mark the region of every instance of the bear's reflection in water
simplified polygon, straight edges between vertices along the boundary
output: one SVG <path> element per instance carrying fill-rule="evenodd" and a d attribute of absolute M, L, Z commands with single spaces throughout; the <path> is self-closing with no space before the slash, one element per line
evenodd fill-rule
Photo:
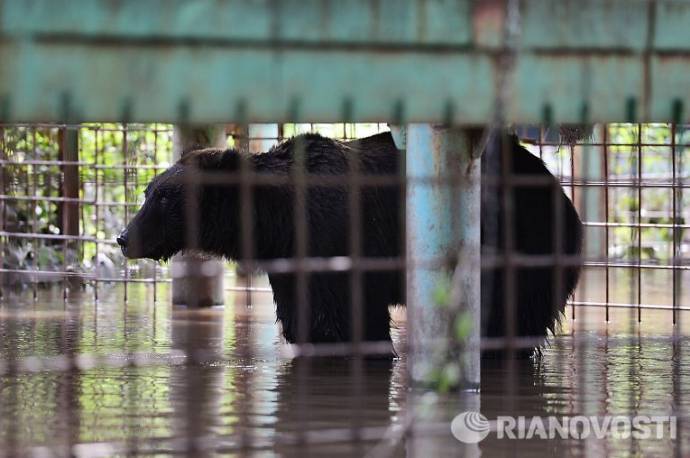
<path fill-rule="evenodd" d="M 450 432 L 450 423 L 457 414 L 480 403 L 478 395 L 461 397 L 456 394 L 433 396 L 408 389 L 406 357 L 394 359 L 358 359 L 350 357 L 301 357 L 290 359 L 280 354 L 284 348 L 273 320 L 261 305 L 250 310 L 241 305 L 225 310 L 233 316 L 230 320 L 221 313 L 180 311 L 175 314 L 173 330 L 173 346 L 200 357 L 222 360 L 221 364 L 205 363 L 198 366 L 175 368 L 171 377 L 171 399 L 179 438 L 193 436 L 205 438 L 205 442 L 186 442 L 188 450 L 198 452 L 197 443 L 205 449 L 238 450 L 271 450 L 285 456 L 323 455 L 346 456 L 429 456 L 424 451 L 442 455 L 463 451 L 471 456 L 474 452 L 456 440 Z M 532 412 L 544 412 L 543 384 L 538 383 L 537 368 L 532 361 L 516 361 L 514 400 L 508 401 L 504 395 L 507 378 L 502 362 L 487 362 L 483 369 L 481 411 L 491 418 L 514 409 Z M 395 340 L 404 339 L 404 328 L 394 331 Z"/>

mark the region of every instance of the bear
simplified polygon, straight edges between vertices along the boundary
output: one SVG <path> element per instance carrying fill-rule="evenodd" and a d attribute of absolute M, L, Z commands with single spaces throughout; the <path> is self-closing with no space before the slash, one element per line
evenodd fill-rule
<path fill-rule="evenodd" d="M 261 154 L 241 153 L 234 149 L 206 149 L 191 151 L 148 184 L 143 205 L 117 239 L 125 257 L 167 260 L 178 252 L 191 248 L 240 262 L 245 254 L 243 234 L 251 230 L 251 253 L 258 262 L 295 258 L 298 254 L 299 236 L 296 226 L 296 191 L 305 189 L 303 214 L 306 234 L 303 250 L 309 258 L 347 257 L 351 252 L 349 171 L 353 165 L 364 178 L 382 178 L 360 187 L 359 254 L 365 258 L 384 261 L 404 259 L 404 188 L 397 181 L 384 179 L 400 177 L 403 157 L 389 131 L 353 141 L 340 141 L 315 134 L 298 135 Z M 513 250 L 520 255 L 553 255 L 558 225 L 563 256 L 579 259 L 582 242 L 582 224 L 573 205 L 543 162 L 520 145 L 518 137 L 507 133 L 499 135 L 500 149 L 508 147 L 514 175 L 544 177 L 544 186 L 516 186 L 512 189 L 513 207 Z M 289 342 L 334 343 L 352 341 L 351 302 L 351 272 L 310 270 L 306 275 L 306 320 L 300 322 L 297 273 L 293 270 L 272 269 L 267 272 L 284 338 Z M 554 330 L 577 283 L 581 266 L 575 261 L 563 266 L 547 265 L 515 267 L 514 330 L 518 337 L 535 337 L 542 341 Z M 391 342 L 389 306 L 405 303 L 405 267 L 393 263 L 370 270 L 362 268 L 362 337 L 366 342 Z M 482 337 L 504 337 L 506 330 L 502 267 L 483 268 L 481 277 Z M 501 187 L 489 189 L 490 184 L 483 184 L 481 216 L 482 254 L 502 253 L 504 217 Z M 295 188 L 295 163 L 302 164 L 305 176 L 343 178 L 338 181 L 311 184 L 305 188 Z M 189 207 L 197 219 L 195 246 L 189 246 Z M 240 172 L 252 169 L 257 182 L 242 188 Z M 494 221 L 493 235 L 487 232 L 485 221 Z M 556 225 L 554 209 L 560 212 L 563 224 Z M 243 220 L 249 213 L 251 227 L 242 227 Z M 186 187 L 200 171 L 195 188 Z M 242 210 L 241 202 L 251 202 L 251 208 Z M 523 352 L 527 356 L 540 346 L 536 345 Z M 251 198 L 242 201 L 243 189 Z M 486 154 L 482 160 L 483 171 L 486 167 Z"/>

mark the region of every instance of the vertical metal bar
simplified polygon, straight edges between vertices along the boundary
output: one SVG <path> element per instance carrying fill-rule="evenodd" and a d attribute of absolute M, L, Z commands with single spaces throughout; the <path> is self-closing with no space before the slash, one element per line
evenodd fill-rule
<path fill-rule="evenodd" d="M 239 150 L 240 158 L 240 202 L 241 264 L 237 266 L 236 273 L 238 277 L 244 276 L 246 307 L 250 308 L 252 304 L 251 281 L 252 274 L 255 270 L 254 265 L 256 259 L 254 233 L 254 191 L 255 173 L 253 159 L 247 149 Z M 243 428 L 240 435 L 240 445 L 242 450 L 249 450 L 253 445 L 253 436 L 248 428 Z M 238 348 L 244 358 L 249 361 L 252 357 L 251 339 L 247 333 L 247 341 Z M 248 402 L 241 402 L 240 418 L 247 418 Z M 248 146 L 249 129 L 244 130 L 247 136 L 243 146 Z M 245 310 L 241 319 L 245 322 L 250 319 Z M 241 381 L 248 382 L 242 378 Z"/>
<path fill-rule="evenodd" d="M 1 268 L 5 262 L 5 243 L 6 237 L 0 235 L 0 302 L 5 299 L 5 276 Z M 6 148 L 7 148 L 6 140 L 5 136 L 6 134 L 4 125 L 0 124 L 0 160 L 7 160 Z M 7 206 L 6 201 L 4 198 L 0 200 L 0 230 L 5 231 L 6 229 L 7 213 Z M 7 178 L 7 167 L 0 167 L 0 191 L 3 195 L 7 194 L 6 188 Z"/>
<path fill-rule="evenodd" d="M 127 123 L 122 123 L 122 154 L 124 197 L 124 226 L 126 227 L 129 222 L 129 214 L 128 210 L 129 196 L 128 169 L 127 168 L 127 146 L 128 140 L 127 133 Z M 129 263 L 127 259 L 124 259 L 124 284 L 123 288 L 125 305 L 128 301 L 128 284 L 130 275 L 129 274 Z"/>
<path fill-rule="evenodd" d="M 154 175 L 158 174 L 158 166 L 160 159 L 158 153 L 158 125 L 154 123 L 153 128 L 153 162 L 154 166 L 153 173 Z M 155 305 L 157 302 L 157 293 L 158 289 L 157 278 L 158 267 L 155 263 L 153 266 L 152 279 L 153 283 L 152 284 L 153 292 L 152 290 L 154 307 L 153 309 L 155 315 Z M 155 332 L 155 325 L 154 327 L 154 334 Z"/>
<path fill-rule="evenodd" d="M 582 188 L 579 199 L 581 212 L 580 219 L 586 222 L 598 219 L 590 215 L 599 215 L 598 211 L 592 208 L 591 201 L 591 191 L 595 191 L 596 199 L 596 204 L 600 205 L 601 201 L 599 190 L 587 185 L 587 181 L 593 179 L 600 179 L 600 164 L 599 149 L 588 145 L 583 145 L 576 148 L 575 144 L 571 144 L 572 163 L 571 170 L 571 183 L 575 183 L 576 170 L 575 165 L 575 155 L 577 151 L 581 154 L 580 167 L 580 172 L 585 184 Z M 578 386 L 585 387 L 592 378 L 592 372 L 591 365 L 587 364 L 587 356 L 590 352 L 591 345 L 589 340 L 578 334 L 577 339 L 579 343 L 577 352 L 578 356 L 577 363 Z M 556 237 L 559 250 L 565 249 L 565 241 L 563 237 L 566 222 L 563 205 L 558 205 Z M 583 227 L 581 254 L 586 261 L 593 251 L 592 246 L 598 248 L 600 240 L 590 241 L 586 235 L 586 227 Z M 578 329 L 580 333 L 586 332 L 586 327 L 588 310 L 586 307 L 579 311 L 580 319 Z M 599 412 L 591 404 L 583 402 L 580 407 L 580 411 L 587 415 L 594 415 Z M 559 267 L 559 298 L 564 286 L 564 270 Z M 587 281 L 580 281 L 579 288 L 583 297 L 587 296 Z M 558 251 L 556 261 L 560 261 L 560 256 L 565 251 Z M 583 115 L 582 124 L 586 124 L 590 121 Z M 556 187 L 554 191 L 555 197 L 562 192 Z M 574 187 L 572 193 L 574 206 L 575 203 Z M 595 345 L 592 351 L 598 350 Z"/>
<path fill-rule="evenodd" d="M 606 322 L 610 323 L 610 262 L 609 258 L 610 230 L 609 226 L 610 222 L 610 207 L 609 198 L 610 194 L 609 179 L 609 167 L 608 132 L 609 128 L 608 124 L 602 124 L 602 130 L 604 165 L 604 180 L 605 232 L 605 250 L 604 254 L 605 258 L 605 310 Z"/>
<path fill-rule="evenodd" d="M 678 246 L 678 225 L 677 202 L 677 182 L 676 159 L 676 123 L 671 123 L 671 145 L 672 179 L 672 266 L 672 322 L 675 328 L 677 319 L 678 305 Z"/>
<path fill-rule="evenodd" d="M 237 149 L 242 153 L 257 154 L 265 152 L 275 145 L 279 134 L 278 124 L 267 123 L 269 124 L 242 124 L 241 133 L 245 135 Z M 254 214 L 252 210 L 253 206 L 251 185 L 253 176 L 253 171 L 251 167 L 246 167 L 242 170 L 241 183 L 241 192 L 242 212 L 243 248 L 246 244 L 249 249 L 243 257 L 251 263 L 254 258 L 254 246 L 252 228 L 254 224 L 252 220 Z M 242 280 L 245 286 L 246 307 L 253 306 L 253 277 L 252 273 L 255 269 L 248 264 L 238 266 L 237 272 L 238 280 Z M 249 156 L 247 160 L 240 162 L 245 166 L 250 166 Z"/>
<path fill-rule="evenodd" d="M 570 152 L 570 181 L 571 201 L 574 207 L 577 208 L 576 202 L 575 183 L 575 144 L 570 144 L 567 146 Z M 580 207 L 585 208 L 585 204 Z M 558 189 L 560 192 L 560 184 Z"/>
<path fill-rule="evenodd" d="M 87 228 L 85 221 L 85 207 L 91 202 L 87 202 L 85 189 L 87 177 L 82 175 L 82 168 L 80 159 L 84 156 L 82 147 L 84 143 L 82 138 L 84 130 L 80 125 L 76 132 L 78 149 L 77 152 L 77 163 L 75 166 L 78 183 L 78 191 L 77 195 L 79 199 L 77 206 L 78 213 L 77 230 L 77 234 L 79 238 L 76 242 L 77 244 L 77 253 L 75 261 L 75 271 L 79 271 L 78 266 L 82 264 L 85 258 L 85 250 L 87 241 L 84 239 L 88 237 Z M 83 286 L 84 282 L 82 277 L 80 281 Z"/>
<path fill-rule="evenodd" d="M 37 217 L 36 206 L 39 205 L 39 201 L 35 200 L 31 202 L 31 233 L 37 233 Z M 37 180 L 38 175 L 36 166 L 31 166 L 31 189 L 30 196 L 37 199 Z M 36 237 L 32 240 L 33 245 L 32 249 L 34 253 L 34 263 L 33 270 L 40 270 L 39 263 L 39 257 L 35 255 L 38 251 L 38 246 L 40 242 Z M 37 148 L 37 137 L 36 128 L 32 128 L 32 155 L 33 159 L 38 159 Z M 32 296 L 34 304 L 37 300 L 38 293 L 37 295 L 38 286 L 37 277 L 35 274 L 31 276 L 32 292 Z"/>
<path fill-rule="evenodd" d="M 677 415 L 683 412 L 682 408 L 683 402 L 683 382 L 681 374 L 681 370 L 683 366 L 683 342 L 679 337 L 681 336 L 683 321 L 683 313 L 679 313 L 676 318 L 673 335 L 673 370 L 672 374 L 673 386 L 673 409 L 672 414 Z M 684 154 L 681 152 L 679 156 L 679 166 L 680 176 L 677 171 L 674 180 L 674 186 L 677 186 L 676 210 L 682 215 L 683 209 L 683 191 L 684 187 L 683 170 L 683 165 Z M 684 456 L 682 432 L 685 420 L 681 414 L 677 419 L 677 432 L 675 456 L 679 457 Z M 682 298 L 682 272 L 678 270 L 676 265 L 674 272 L 674 279 L 677 275 L 679 280 L 674 283 L 674 292 L 679 299 Z M 675 135 L 677 132 L 677 127 L 674 122 L 673 150 L 674 156 L 678 146 L 682 147 L 682 151 L 686 150 L 688 143 L 683 143 L 676 145 Z M 682 216 L 674 214 L 674 228 L 680 224 L 684 224 Z M 682 229 L 677 235 L 679 244 L 682 244 Z M 681 124 L 681 132 L 685 131 L 687 127 Z M 676 307 L 680 308 L 679 300 L 676 300 Z M 674 251 L 674 259 L 677 263 L 676 253 Z M 682 252 L 679 252 L 678 257 L 682 256 Z M 682 248 L 678 247 L 675 249 L 679 250 Z M 676 237 L 674 233 L 674 241 Z"/>
<path fill-rule="evenodd" d="M 94 178 L 94 231 L 95 249 L 96 265 L 95 276 L 93 285 L 94 295 L 94 301 L 96 309 L 94 313 L 96 317 L 99 298 L 99 289 L 102 272 L 100 268 L 100 249 L 101 241 L 99 238 L 100 214 L 100 180 L 99 182 L 100 172 L 99 166 L 100 158 L 100 126 L 96 126 L 94 130 L 94 160 L 93 164 Z"/>
<path fill-rule="evenodd" d="M 137 131 L 136 124 L 132 132 L 131 147 L 129 166 L 125 171 L 126 174 L 130 175 L 131 180 L 131 188 L 129 201 L 136 205 L 138 198 L 139 176 L 138 157 L 138 153 L 137 149 L 139 137 L 142 133 Z M 140 272 L 137 276 L 141 276 Z M 140 286 L 144 286 L 145 291 L 145 284 Z M 139 288 L 135 288 L 135 290 Z"/>
<path fill-rule="evenodd" d="M 543 156 L 544 136 L 544 127 L 540 125 L 539 130 L 539 139 L 538 143 L 539 151 L 539 158 L 543 160 Z"/>
<path fill-rule="evenodd" d="M 350 220 L 349 229 L 351 273 L 350 277 L 351 297 L 351 332 L 354 354 L 361 357 L 360 343 L 364 338 L 362 301 L 363 297 L 361 260 L 362 252 L 362 209 L 361 202 L 362 196 L 360 180 L 361 170 L 361 163 L 358 151 L 348 153 L 348 194 L 349 200 L 348 204 Z M 345 114 L 349 117 L 349 113 Z"/>
<path fill-rule="evenodd" d="M 638 231 L 637 246 L 637 320 L 639 324 L 641 322 L 642 284 L 641 276 L 642 238 L 642 220 L 642 169 L 642 124 L 637 123 L 638 130 L 637 143 L 637 181 L 636 183 L 638 203 L 637 208 L 637 227 Z"/>
<path fill-rule="evenodd" d="M 79 197 L 79 177 L 78 166 L 72 163 L 79 161 L 77 127 L 65 125 L 60 131 L 60 158 L 63 162 L 62 171 L 62 190 L 61 195 L 63 199 L 62 205 L 61 234 L 70 237 L 79 235 L 79 203 L 75 202 Z M 63 241 L 63 272 L 65 272 L 63 284 L 63 300 L 66 301 L 68 288 L 77 282 L 75 277 L 70 278 L 67 273 L 70 261 L 75 261 L 72 257 L 76 250 L 76 242 L 68 238 Z"/>
<path fill-rule="evenodd" d="M 308 172 L 308 161 L 306 147 L 303 137 L 296 136 L 294 140 L 293 163 L 291 172 L 294 189 L 294 218 L 295 242 L 294 263 L 296 279 L 297 335 L 297 341 L 300 347 L 310 341 L 312 321 L 310 297 L 308 291 L 309 276 L 305 268 L 305 262 L 309 252 L 308 228 L 307 224 L 308 212 L 308 189 L 306 181 L 306 176 Z M 305 434 L 308 426 L 305 416 L 308 397 L 307 392 L 307 386 L 310 381 L 310 372 L 311 364 L 299 364 L 297 373 L 298 385 L 297 401 L 300 406 L 298 420 L 299 428 L 298 443 L 305 446 L 307 454 L 309 454 L 309 443 Z M 299 119 L 297 102 L 294 103 L 291 114 L 296 126 Z"/>
<path fill-rule="evenodd" d="M 500 132 L 500 166 L 501 188 L 501 200 L 500 204 L 503 217 L 503 231 L 499 235 L 503 242 L 503 285 L 497 286 L 498 288 L 503 287 L 504 347 L 507 351 L 503 366 L 507 376 L 504 381 L 504 391 L 507 397 L 507 408 L 509 412 L 514 410 L 516 384 L 515 380 L 517 365 L 515 360 L 516 352 L 515 338 L 517 333 L 517 304 L 516 300 L 517 288 L 517 278 L 518 271 L 515 265 L 515 242 L 514 191 L 513 180 L 514 176 L 512 150 L 504 133 Z"/>
<path fill-rule="evenodd" d="M 556 243 L 557 247 L 556 256 L 563 254 L 562 233 L 562 210 L 560 205 L 555 202 L 560 196 L 561 190 L 559 186 L 553 188 L 552 192 L 554 193 L 554 210 L 559 212 L 553 214 L 558 216 L 556 221 L 557 225 L 555 229 L 555 238 L 561 240 Z M 570 164 L 571 200 L 572 204 L 576 209 L 575 192 L 575 158 L 574 160 L 575 148 L 573 144 L 568 145 L 570 152 Z M 562 286 L 563 270 L 557 265 L 555 270 L 557 276 L 557 280 L 560 284 L 559 288 L 554 288 L 557 294 L 556 298 L 561 297 L 560 293 Z M 571 320 L 576 321 L 576 307 L 574 304 L 571 308 Z M 586 208 L 587 203 L 584 198 L 582 208 Z"/>
<path fill-rule="evenodd" d="M 478 389 L 480 377 L 480 276 L 480 163 L 478 157 L 473 157 L 468 134 L 459 129 L 411 123 L 407 128 L 406 161 L 408 182 L 407 203 L 407 259 L 447 261 L 448 254 L 458 254 L 458 262 L 455 270 L 453 294 L 458 300 L 458 312 L 467 314 L 473 325 L 464 347 L 466 351 L 459 385 L 466 388 Z M 414 322 L 411 338 L 411 353 L 414 361 L 411 376 L 413 382 L 428 382 L 431 371 L 449 358 L 448 349 L 439 343 L 455 341 L 438 308 L 434 306 L 434 292 L 442 280 L 448 273 L 439 268 L 430 269 L 420 266 L 409 266 L 407 282 L 408 322 Z M 449 175 L 458 179 L 456 187 L 437 181 Z M 419 180 L 435 179 L 430 185 Z"/>
<path fill-rule="evenodd" d="M 40 204 L 38 200 L 34 200 L 30 202 L 31 206 L 31 232 L 35 234 L 38 226 L 38 217 L 36 214 L 36 206 Z M 38 173 L 36 173 L 37 166 L 29 166 L 31 171 L 30 176 L 31 190 L 29 194 L 31 197 L 36 198 L 37 190 L 36 182 Z M 31 131 L 32 146 L 31 151 L 31 158 L 38 160 L 38 150 L 36 146 L 37 138 L 35 126 Z M 31 275 L 31 292 L 34 303 L 35 304 L 38 297 L 38 283 L 36 275 Z M 31 243 L 33 243 L 32 249 L 34 253 L 34 263 L 33 270 L 40 270 L 38 264 L 38 256 L 37 256 L 39 240 L 34 238 Z"/>
<path fill-rule="evenodd" d="M 306 176 L 307 170 L 306 146 L 302 137 L 295 137 L 293 171 L 295 208 L 294 219 L 296 234 L 296 241 L 295 252 L 296 260 L 298 320 L 297 327 L 297 340 L 300 345 L 308 342 L 311 332 L 311 306 L 308 293 L 308 276 L 305 266 L 305 262 L 308 255 L 308 238 L 306 221 L 308 217 L 308 189 L 306 183 Z"/>
<path fill-rule="evenodd" d="M 353 454 L 362 455 L 360 431 L 362 426 L 360 418 L 362 406 L 363 376 L 363 361 L 360 343 L 366 338 L 364 334 L 363 287 L 363 277 L 364 273 L 361 267 L 362 245 L 362 200 L 363 196 L 360 179 L 362 172 L 360 152 L 356 150 L 347 152 L 348 167 L 349 229 L 349 253 L 351 265 L 350 278 L 351 302 L 350 306 L 351 336 L 354 357 L 351 361 L 350 369 L 353 380 L 351 384 L 353 399 L 350 440 L 355 444 Z M 346 98 L 343 103 L 342 120 L 349 121 L 352 116 L 352 102 Z"/>
<path fill-rule="evenodd" d="M 201 433 L 200 424 L 201 411 L 205 406 L 192 406 L 192 400 L 199 394 L 196 390 L 199 384 L 200 374 L 192 372 L 197 364 L 195 352 L 196 343 L 186 338 L 183 347 L 189 360 L 184 372 L 184 381 L 185 427 L 184 431 L 185 453 L 189 456 L 194 456 L 200 453 L 198 441 Z M 198 247 L 200 233 L 199 228 L 199 205 L 201 181 L 196 173 L 201 169 L 196 162 L 192 162 L 187 165 L 183 181 L 185 230 L 186 247 L 192 251 Z M 201 279 L 197 277 L 203 261 L 195 257 L 185 257 L 183 265 L 184 267 L 182 276 L 178 273 L 173 273 L 173 288 L 180 283 L 181 278 L 191 282 L 182 296 L 185 304 L 190 308 L 197 308 L 200 304 L 199 294 L 204 286 L 199 284 Z M 175 302 L 175 291 L 173 291 L 173 302 Z"/>

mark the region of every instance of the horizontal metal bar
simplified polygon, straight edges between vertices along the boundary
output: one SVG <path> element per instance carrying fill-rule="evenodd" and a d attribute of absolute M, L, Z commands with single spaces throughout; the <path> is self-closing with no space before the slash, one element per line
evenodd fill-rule
<path fill-rule="evenodd" d="M 218 49 L 175 47 L 166 49 L 132 46 L 0 42 L 0 61 L 14 64 L 0 67 L 0 119 L 7 121 L 47 120 L 154 121 L 174 122 L 183 120 L 208 123 L 225 121 L 278 122 L 306 121 L 339 122 L 349 108 L 348 119 L 359 122 L 382 122 L 401 118 L 414 122 L 485 123 L 493 114 L 497 83 L 503 71 L 494 56 L 469 52 L 434 54 L 414 52 L 386 53 L 365 51 Z M 504 112 L 508 121 L 524 123 L 544 123 L 546 111 L 559 122 L 581 122 L 585 110 L 589 121 L 668 121 L 677 117 L 678 107 L 690 107 L 690 56 L 654 56 L 648 61 L 632 56 L 560 56 L 525 54 L 518 56 L 514 71 L 506 77 L 512 90 L 505 100 Z M 51 72 L 37 72 L 36 68 L 50 68 Z"/>
<path fill-rule="evenodd" d="M 280 259 L 269 261 L 243 260 L 243 264 L 267 273 L 281 273 L 294 272 L 300 269 L 311 272 L 342 272 L 352 270 L 352 262 L 347 256 L 330 258 Z M 363 257 L 358 260 L 358 269 L 363 272 L 372 271 L 382 271 L 405 268 L 412 265 L 427 268 L 442 266 L 449 261 L 445 258 L 425 258 L 410 262 L 400 258 L 369 258 Z M 83 272 L 55 270 L 9 269 L 0 267 L 0 272 L 30 275 L 80 276 L 87 279 L 105 282 L 169 282 L 166 278 L 158 279 L 146 278 L 130 279 L 101 277 Z M 582 259 L 577 257 L 569 256 L 529 255 L 517 255 L 510 260 L 515 267 L 536 268 L 557 265 L 564 267 L 572 265 L 579 265 Z M 665 264 L 656 264 L 640 263 L 636 260 L 626 261 L 607 261 L 585 260 L 583 263 L 585 268 L 601 268 L 608 267 L 630 269 L 690 271 L 690 266 Z M 482 259 L 482 270 L 505 266 L 505 259 L 501 256 L 485 255 Z M 115 244 L 104 240 L 100 240 L 96 243 L 107 244 Z M 237 287 L 237 290 L 246 291 L 245 287 Z"/>
<path fill-rule="evenodd" d="M 24 269 L 20 269 L 0 268 L 0 273 L 8 273 L 19 274 L 27 276 L 44 276 L 67 277 L 78 277 L 86 279 L 95 279 L 94 275 L 83 272 L 67 271 L 39 270 L 33 270 L 30 268 Z"/>
<path fill-rule="evenodd" d="M 236 286 L 232 287 L 225 287 L 224 290 L 227 291 L 243 292 L 262 293 L 272 293 L 273 290 L 269 287 L 249 287 Z"/>
<path fill-rule="evenodd" d="M 95 274 L 85 272 L 45 270 L 17 269 L 0 268 L 0 273 L 10 273 L 27 276 L 28 277 L 44 277 L 48 276 L 55 277 L 75 277 L 87 281 L 110 283 L 144 283 L 148 284 L 157 283 L 170 283 L 171 279 L 163 278 L 117 278 L 99 277 Z"/>
<path fill-rule="evenodd" d="M 610 227 L 633 228 L 652 228 L 659 229 L 663 228 L 674 229 L 672 228 L 685 229 L 690 228 L 690 225 L 686 224 L 674 224 L 652 223 L 625 223 L 603 222 L 582 222 L 583 225 L 589 227 Z"/>
<path fill-rule="evenodd" d="M 82 204 L 95 205 L 97 202 L 76 198 L 62 197 L 40 196 L 35 196 L 19 195 L 21 196 L 6 195 L 2 194 L 4 195 L 0 195 L 0 201 L 31 201 L 54 202 L 59 202 L 78 203 Z"/>
<path fill-rule="evenodd" d="M 110 243 L 106 241 L 87 236 L 78 236 L 58 234 L 30 233 L 22 233 L 16 232 L 0 231 L 0 237 L 30 239 L 54 240 L 61 241 L 79 241 L 105 243 Z"/>
<path fill-rule="evenodd" d="M 70 36 L 109 39 L 153 39 L 161 41 L 182 40 L 189 42 L 221 42 L 231 40 L 278 43 L 287 42 L 356 44 L 396 44 L 471 46 L 500 46 L 505 2 L 473 2 L 469 0 L 343 0 L 336 2 L 324 2 L 320 0 L 223 0 L 198 0 L 191 4 L 183 0 L 122 1 L 115 3 L 105 0 L 5 0 L 0 6 L 0 31 L 9 36 Z M 655 15 L 649 15 L 648 0 L 564 0 L 557 2 L 549 0 L 527 0 L 521 2 L 522 43 L 525 47 L 547 49 L 599 48 L 641 51 L 651 44 L 652 49 L 686 50 L 690 48 L 690 35 L 686 27 L 690 18 L 690 4 L 676 0 L 657 0 Z M 651 40 L 646 40 L 651 30 L 654 34 Z"/>
<path fill-rule="evenodd" d="M 310 43 L 332 42 L 345 43 L 406 43 L 468 45 L 471 38 L 471 0 L 418 1 L 408 0 L 349 0 L 334 2 L 324 2 L 320 0 L 223 0 L 198 0 L 192 3 L 182 0 L 158 0 L 109 2 L 105 0 L 41 0 L 29 3 L 5 0 L 0 6 L 0 30 L 11 36 L 70 36 L 98 38 L 132 38 L 157 40 L 162 42 L 175 39 L 190 42 L 221 42 L 231 40 L 276 42 L 286 40 Z"/>
<path fill-rule="evenodd" d="M 5 166 L 24 166 L 28 165 L 37 166 L 41 165 L 52 166 L 63 166 L 67 165 L 76 166 L 85 166 L 96 167 L 93 163 L 88 162 L 72 161 L 50 160 L 6 160 L 2 159 L 4 160 L 0 160 L 0 165 Z M 30 153 L 22 152 L 25 154 L 29 154 Z"/>
<path fill-rule="evenodd" d="M 167 127 L 166 123 L 136 123 L 132 122 L 121 125 L 117 124 L 113 126 L 107 124 L 87 122 L 83 123 L 47 122 L 20 122 L 6 123 L 0 122 L 0 128 L 22 128 L 31 131 L 39 129 L 52 129 L 57 130 L 61 129 L 72 130 L 88 130 L 94 132 L 136 132 L 143 131 L 151 133 L 167 133 L 172 134 L 173 130 L 172 127 Z M 154 127 L 156 126 L 165 126 L 163 127 Z"/>
<path fill-rule="evenodd" d="M 670 180 L 659 181 L 645 180 L 615 180 L 605 181 L 581 179 L 572 180 L 567 178 L 560 180 L 561 186 L 566 187 L 570 186 L 581 187 L 595 187 L 636 188 L 665 188 L 670 189 L 674 188 L 682 189 L 686 189 L 690 188 L 690 183 L 685 183 L 678 180 L 675 183 Z M 520 183 L 524 186 L 526 184 Z M 529 181 L 527 179 L 523 181 Z"/>
<path fill-rule="evenodd" d="M 606 142 L 599 142 L 587 141 L 586 139 L 577 142 L 576 146 L 615 147 L 619 149 L 611 148 L 607 151 L 609 156 L 626 156 L 636 155 L 638 148 L 653 147 L 664 148 L 668 150 L 658 150 L 644 151 L 645 154 L 667 155 L 673 146 L 671 143 L 658 143 L 650 142 L 646 143 Z M 527 144 L 533 146 L 549 147 L 558 148 L 570 146 L 561 142 L 546 141 L 540 142 L 538 140 L 527 138 L 520 138 L 521 143 Z M 674 146 L 678 148 L 690 146 L 690 142 L 686 143 L 679 142 Z M 620 150 L 624 148 L 630 148 L 630 150 Z"/>
<path fill-rule="evenodd" d="M 666 305 L 650 304 L 634 304 L 610 302 L 582 301 L 573 301 L 568 303 L 568 305 L 576 306 L 599 307 L 606 307 L 630 309 L 635 309 L 639 308 L 644 309 L 662 310 L 671 311 L 675 309 L 671 304 Z M 686 306 L 676 306 L 675 310 L 682 311 L 690 311 L 690 307 Z"/>
<path fill-rule="evenodd" d="M 167 168 L 172 164 L 165 162 L 161 162 L 161 163 L 154 165 L 137 164 L 117 165 L 96 165 L 92 166 L 94 169 L 105 170 L 163 170 Z"/>
<path fill-rule="evenodd" d="M 603 268 L 607 267 L 631 269 L 666 270 L 690 271 L 690 266 L 665 264 L 655 264 L 641 263 L 636 260 L 626 261 L 618 260 L 620 261 L 609 261 L 608 259 L 605 261 L 585 261 L 584 266 L 589 267 Z"/>

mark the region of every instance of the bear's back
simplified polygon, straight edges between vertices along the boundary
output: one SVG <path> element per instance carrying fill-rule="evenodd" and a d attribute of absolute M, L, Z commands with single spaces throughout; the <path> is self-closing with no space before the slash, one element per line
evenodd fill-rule
<path fill-rule="evenodd" d="M 350 189 L 347 176 L 352 159 L 359 162 L 361 175 L 397 174 L 398 152 L 389 134 L 382 134 L 357 141 L 343 142 L 323 137 L 317 134 L 304 134 L 285 141 L 267 152 L 252 156 L 256 173 L 283 176 L 292 174 L 300 153 L 304 155 L 307 176 L 343 176 L 343 182 L 309 185 L 307 193 L 307 218 L 309 254 L 316 257 L 345 256 L 350 253 L 349 241 L 351 224 L 349 196 Z M 366 256 L 397 256 L 400 251 L 400 198 L 399 185 L 392 183 L 361 186 L 361 215 L 362 253 Z M 264 257 L 295 257 L 295 210 L 294 182 L 285 184 L 257 186 L 255 198 L 261 203 L 257 207 L 258 217 L 270 236 L 258 250 Z"/>
<path fill-rule="evenodd" d="M 354 156 L 359 159 L 361 173 L 365 175 L 386 175 L 398 173 L 399 155 L 389 131 L 369 137 L 345 142 L 323 137 L 318 134 L 303 134 L 292 138 L 275 146 L 265 153 L 256 155 L 254 159 L 255 167 L 257 172 L 286 174 L 291 171 L 298 158 L 298 154 L 304 154 L 306 173 L 317 175 L 346 175 L 349 169 L 349 162 Z"/>

